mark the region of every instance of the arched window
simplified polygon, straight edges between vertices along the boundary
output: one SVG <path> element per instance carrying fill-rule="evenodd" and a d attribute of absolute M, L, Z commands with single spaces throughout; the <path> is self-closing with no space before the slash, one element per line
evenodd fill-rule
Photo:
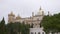
<path fill-rule="evenodd" d="M 33 34 L 33 32 L 30 33 Z"/>
<path fill-rule="evenodd" d="M 37 33 L 40 34 L 40 32 Z"/>

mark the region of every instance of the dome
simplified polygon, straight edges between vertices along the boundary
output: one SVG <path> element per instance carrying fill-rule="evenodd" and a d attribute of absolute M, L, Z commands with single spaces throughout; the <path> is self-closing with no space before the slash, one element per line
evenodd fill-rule
<path fill-rule="evenodd" d="M 37 15 L 43 15 L 44 12 L 40 6 L 39 12 L 38 10 Z"/>
<path fill-rule="evenodd" d="M 42 15 L 42 12 L 40 11 L 36 14 L 38 15 Z"/>

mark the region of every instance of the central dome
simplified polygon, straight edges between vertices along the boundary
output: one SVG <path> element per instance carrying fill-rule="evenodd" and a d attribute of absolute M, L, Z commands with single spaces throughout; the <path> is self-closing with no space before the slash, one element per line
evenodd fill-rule
<path fill-rule="evenodd" d="M 44 12 L 40 6 L 40 8 L 37 14 L 38 15 L 43 15 L 43 11 Z"/>

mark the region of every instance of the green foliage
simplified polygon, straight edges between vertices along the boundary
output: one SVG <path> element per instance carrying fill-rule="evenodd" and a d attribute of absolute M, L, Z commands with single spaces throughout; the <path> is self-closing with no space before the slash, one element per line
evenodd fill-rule
<path fill-rule="evenodd" d="M 18 22 L 14 23 L 10 23 L 6 25 L 10 33 L 11 34 L 15 34 L 13 33 L 17 34 L 15 33 L 20 32 L 21 26 L 22 25 Z"/>
<path fill-rule="evenodd" d="M 6 24 L 5 23 L 4 17 L 0 23 L 0 34 L 19 34 L 17 33 L 25 34 L 29 34 L 29 29 L 30 27 L 33 28 L 33 23 L 31 26 L 28 24 L 24 24 L 24 22 L 22 23 L 18 22 L 12 23 L 13 22 Z M 56 14 L 52 16 L 44 16 L 44 17 L 40 25 L 44 27 L 44 31 L 48 34 L 50 32 L 54 33 L 55 32 L 60 32 L 60 13 L 58 14 Z"/>
<path fill-rule="evenodd" d="M 23 28 L 21 30 L 22 34 L 29 34 L 29 30 L 30 26 L 29 24 L 25 24 L 23 23 L 21 28 Z"/>
<path fill-rule="evenodd" d="M 11 23 L 7 24 L 7 27 L 10 33 L 11 34 L 16 34 L 21 32 L 21 34 L 29 34 L 29 25 L 27 24 L 22 23 L 22 24 L 19 22 L 14 22 L 16 23 Z"/>
<path fill-rule="evenodd" d="M 0 34 L 5 34 L 6 34 L 5 29 L 5 22 L 4 17 L 0 23 Z M 4 32 L 5 33 L 3 33 L 3 32 Z"/>
<path fill-rule="evenodd" d="M 41 24 L 44 28 L 44 31 L 47 32 L 60 32 L 60 13 L 58 14 L 56 14 L 52 16 L 44 16 L 43 20 L 42 20 Z"/>
<path fill-rule="evenodd" d="M 4 17 L 0 23 L 0 34 L 21 34 L 19 33 L 24 34 L 29 34 L 29 30 L 30 26 L 29 24 L 26 24 L 18 22 L 12 23 L 13 22 L 6 24 L 5 23 Z"/>

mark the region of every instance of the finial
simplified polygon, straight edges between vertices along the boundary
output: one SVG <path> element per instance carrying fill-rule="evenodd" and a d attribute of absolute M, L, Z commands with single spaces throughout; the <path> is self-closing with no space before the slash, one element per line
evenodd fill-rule
<path fill-rule="evenodd" d="M 49 10 L 48 12 L 48 16 L 50 16 Z"/>
<path fill-rule="evenodd" d="M 38 10 L 41 10 L 42 9 L 40 5 L 40 9 Z"/>
<path fill-rule="evenodd" d="M 32 12 L 32 16 L 34 16 L 34 12 Z"/>
<path fill-rule="evenodd" d="M 19 14 L 18 15 L 16 18 L 16 19 L 20 19 L 21 18 Z"/>

